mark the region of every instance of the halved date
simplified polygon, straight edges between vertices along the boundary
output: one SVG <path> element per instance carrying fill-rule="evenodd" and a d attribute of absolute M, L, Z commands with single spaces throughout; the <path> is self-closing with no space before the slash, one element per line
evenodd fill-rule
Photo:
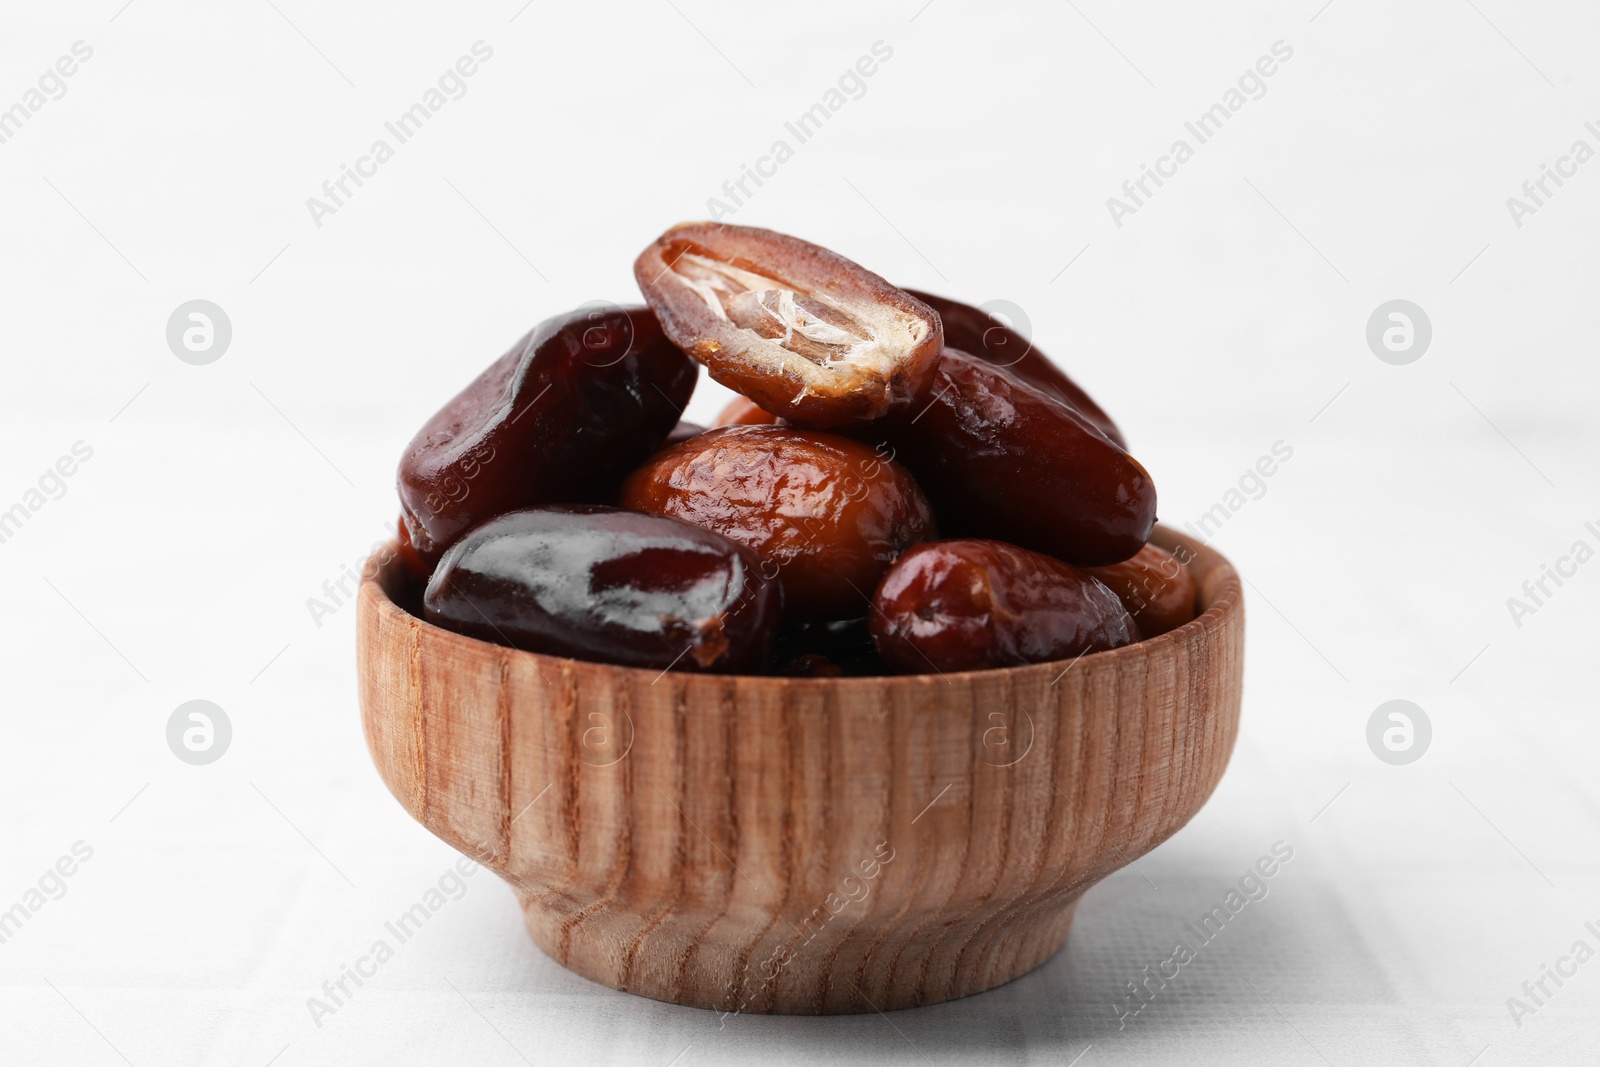
<path fill-rule="evenodd" d="M 975 670 L 1051 661 L 1130 644 L 1139 639 L 1139 632 L 1115 593 L 1088 573 L 1049 557 L 998 541 L 973 539 L 930 542 L 911 548 L 889 569 L 876 591 L 870 627 L 881 657 L 898 672 L 917 673 Z"/>
<path fill-rule="evenodd" d="M 1148 539 L 1156 517 L 1156 489 L 1140 464 L 1075 411 L 1003 369 L 957 349 L 945 349 L 936 365 L 929 397 L 918 410 L 891 417 L 853 434 L 861 439 L 886 441 L 892 454 L 911 470 L 932 500 L 946 534 L 1002 539 L 1083 566 L 1109 565 L 1132 557 Z"/>
<path fill-rule="evenodd" d="M 544 321 L 430 419 L 407 447 L 397 475 L 403 520 L 418 558 L 430 567 L 457 538 L 479 522 L 512 509 L 545 503 L 596 502 L 606 499 L 629 471 L 651 453 L 672 430 L 693 390 L 698 371 L 694 363 L 664 337 L 653 313 L 638 306 L 605 310 L 583 309 Z"/>
<path fill-rule="evenodd" d="M 920 397 L 943 341 L 939 317 L 932 309 L 863 267 L 820 246 L 765 229 L 708 223 L 685 223 L 665 232 L 635 260 L 635 278 L 669 338 L 708 368 L 711 377 L 785 419 L 825 428 L 875 419 Z"/>
<path fill-rule="evenodd" d="M 591 505 L 566 505 L 512 511 L 477 527 L 454 544 L 435 569 L 424 598 L 425 617 L 432 623 L 469 636 L 530 651 L 644 668 L 718 672 L 750 672 L 762 669 L 769 658 L 781 610 L 781 586 L 761 575 L 762 562 L 755 553 L 712 531 L 668 518 Z"/>
<path fill-rule="evenodd" d="M 1027 338 L 981 309 L 952 299 L 908 289 L 908 293 L 933 308 L 942 320 L 946 346 L 964 351 L 1005 369 L 1048 395 L 1068 404 L 1121 448 L 1128 448 L 1123 435 L 1111 417 L 1079 386 Z"/>

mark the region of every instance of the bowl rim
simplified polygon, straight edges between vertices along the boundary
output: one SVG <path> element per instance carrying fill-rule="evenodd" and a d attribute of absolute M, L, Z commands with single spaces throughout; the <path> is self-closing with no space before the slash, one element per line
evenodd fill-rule
<path fill-rule="evenodd" d="M 1180 543 L 1193 551 L 1195 560 L 1206 558 L 1217 590 L 1194 619 L 1163 634 L 1114 649 L 1082 654 L 1077 657 L 997 668 L 915 674 L 897 674 L 817 678 L 768 675 L 657 670 L 534 652 L 482 640 L 442 628 L 406 610 L 388 593 L 387 582 L 409 580 L 402 572 L 397 539 L 391 539 L 373 553 L 361 570 L 359 602 L 362 609 L 369 605 L 383 616 L 433 642 L 444 641 L 476 656 L 487 654 L 529 659 L 537 669 L 543 666 L 581 672 L 597 671 L 625 679 L 630 675 L 651 685 L 669 676 L 683 684 L 735 684 L 759 689 L 786 690 L 799 686 L 821 690 L 881 687 L 896 684 L 909 688 L 989 682 L 1004 683 L 1034 680 L 1032 676 L 1052 675 L 1051 686 L 1076 666 L 1115 670 L 1139 659 L 1172 654 L 1221 628 L 1243 605 L 1242 579 L 1229 559 L 1206 543 L 1196 543 L 1172 528 L 1157 524 L 1149 540 L 1168 551 Z M 1197 581 L 1197 597 L 1205 598 L 1205 585 Z M 366 639 L 366 629 L 358 626 L 358 640 Z"/>

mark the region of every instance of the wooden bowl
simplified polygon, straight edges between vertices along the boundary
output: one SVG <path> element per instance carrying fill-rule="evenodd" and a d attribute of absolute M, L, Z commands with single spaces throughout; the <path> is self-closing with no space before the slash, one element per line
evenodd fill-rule
<path fill-rule="evenodd" d="M 936 1003 L 994 988 L 1045 962 L 1065 941 L 1078 899 L 1091 886 L 1182 828 L 1213 792 L 1235 743 L 1241 695 L 1244 622 L 1240 578 L 1221 554 L 1191 546 L 1203 615 L 1176 631 L 1126 647 L 1065 662 L 947 675 L 812 679 L 660 673 L 516 651 L 435 628 L 398 606 L 407 589 L 396 557 L 362 582 L 358 613 L 360 696 L 366 739 L 380 775 L 412 816 L 444 841 L 499 874 L 517 891 L 532 938 L 556 961 L 596 982 L 653 999 L 732 1012 L 851 1013 Z M 1182 539 L 1158 528 L 1156 542 L 1172 550 Z"/>

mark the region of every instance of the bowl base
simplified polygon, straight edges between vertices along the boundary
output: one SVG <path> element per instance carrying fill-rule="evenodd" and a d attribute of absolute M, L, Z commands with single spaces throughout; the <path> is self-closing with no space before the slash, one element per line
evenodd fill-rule
<path fill-rule="evenodd" d="M 906 1009 L 962 998 L 1002 986 L 1046 963 L 1065 943 L 1079 898 L 1052 901 L 1047 910 L 987 914 L 957 923 L 907 917 L 889 929 L 863 927 L 829 938 L 813 935 L 780 919 L 755 922 L 752 916 L 695 916 L 672 913 L 648 922 L 598 904 L 586 909 L 555 909 L 521 893 L 526 926 L 536 944 L 556 962 L 593 982 L 655 1000 L 732 1014 L 854 1014 Z M 751 929 L 762 931 L 757 940 L 735 941 L 717 934 Z"/>

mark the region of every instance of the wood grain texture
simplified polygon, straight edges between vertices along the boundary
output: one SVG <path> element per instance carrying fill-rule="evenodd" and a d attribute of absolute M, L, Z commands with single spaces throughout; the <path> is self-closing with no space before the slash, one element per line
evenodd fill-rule
<path fill-rule="evenodd" d="M 668 674 L 555 658 L 496 646 L 435 628 L 402 610 L 399 565 L 384 566 L 362 583 L 357 620 L 360 696 L 366 740 L 381 776 L 406 809 L 434 834 L 499 874 L 517 891 L 530 933 L 546 954 L 593 981 L 655 999 L 728 1011 L 845 1014 L 934 1003 L 993 988 L 1041 964 L 1062 945 L 1083 891 L 1168 838 L 1193 816 L 1220 780 L 1235 741 L 1242 685 L 1244 621 L 1240 580 L 1219 553 L 1190 546 L 1204 614 L 1192 623 L 1152 640 L 1067 662 L 959 674 L 879 678 L 797 679 Z M 1183 539 L 1159 528 L 1155 540 L 1171 550 Z"/>

